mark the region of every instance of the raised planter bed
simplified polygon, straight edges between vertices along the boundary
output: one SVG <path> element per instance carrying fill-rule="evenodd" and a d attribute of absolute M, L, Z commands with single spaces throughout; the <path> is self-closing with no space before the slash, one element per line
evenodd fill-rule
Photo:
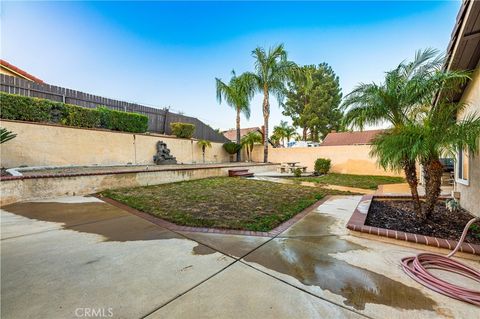
<path fill-rule="evenodd" d="M 457 240 L 440 238 L 419 234 L 397 230 L 371 226 L 366 224 L 368 214 L 373 200 L 408 200 L 411 198 L 404 196 L 384 196 L 364 195 L 347 224 L 347 228 L 353 231 L 390 238 L 397 240 L 404 241 L 452 250 L 456 246 L 458 242 Z M 480 245 L 471 243 L 464 242 L 460 247 L 460 251 L 466 253 L 477 255 L 480 255 Z"/>

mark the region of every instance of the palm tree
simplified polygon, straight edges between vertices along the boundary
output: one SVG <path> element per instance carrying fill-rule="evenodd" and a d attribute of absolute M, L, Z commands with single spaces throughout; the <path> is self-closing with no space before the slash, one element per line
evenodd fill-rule
<path fill-rule="evenodd" d="M 443 64 L 443 57 L 438 55 L 436 50 L 430 49 L 417 52 L 413 61 L 400 63 L 395 70 L 387 72 L 384 83 L 378 84 L 360 84 L 346 97 L 342 107 L 346 113 L 344 119 L 345 124 L 362 129 L 368 125 L 379 125 L 386 122 L 391 125 L 395 131 L 414 122 L 417 113 L 428 99 L 432 99 L 431 90 L 425 90 L 425 83 L 431 73 L 439 69 Z M 383 153 L 383 147 L 375 148 L 375 143 L 371 153 L 377 156 L 381 165 L 396 170 L 403 169 L 411 191 L 415 211 L 418 217 L 422 217 L 421 205 L 418 193 L 418 180 L 416 170 L 416 161 L 406 152 L 398 152 L 394 154 Z"/>
<path fill-rule="evenodd" d="M 241 143 L 243 147 L 245 147 L 247 153 L 247 157 L 250 162 L 251 158 L 251 157 L 254 145 L 257 143 L 261 143 L 262 141 L 262 136 L 257 132 L 250 132 L 241 139 Z"/>
<path fill-rule="evenodd" d="M 279 143 L 280 141 L 283 147 L 285 146 L 284 140 L 285 142 L 286 134 L 286 128 L 288 125 L 286 121 L 281 121 L 279 126 L 274 126 L 273 131 L 273 136 L 275 136 L 275 139 L 278 139 Z"/>
<path fill-rule="evenodd" d="M 203 164 L 204 162 L 205 164 L 205 152 L 207 147 L 210 148 L 211 148 L 211 142 L 207 140 L 202 140 L 204 139 L 197 141 L 197 145 L 199 145 L 202 149 Z"/>
<path fill-rule="evenodd" d="M 10 131 L 9 131 L 5 128 L 0 127 L 0 144 L 2 144 L 16 137 L 16 134 Z"/>
<path fill-rule="evenodd" d="M 264 143 L 264 163 L 268 162 L 268 123 L 270 112 L 270 94 L 274 94 L 277 98 L 278 101 L 282 101 L 285 88 L 285 84 L 295 64 L 287 60 L 287 54 L 282 43 L 269 49 L 267 53 L 264 48 L 258 47 L 252 51 L 252 55 L 255 59 L 255 73 L 248 73 L 248 75 L 255 84 L 257 90 L 263 94 L 263 105 L 262 105 L 264 121 L 265 136 Z"/>
<path fill-rule="evenodd" d="M 275 126 L 273 130 L 273 133 L 277 139 L 278 137 L 279 141 L 281 141 L 283 146 L 285 147 L 285 139 L 287 140 L 287 144 L 296 135 L 296 131 L 294 127 L 293 126 L 289 126 L 287 122 L 285 121 L 281 121 L 279 126 Z"/>
<path fill-rule="evenodd" d="M 250 76 L 246 75 L 241 75 L 237 77 L 235 71 L 232 71 L 232 77 L 227 85 L 220 79 L 216 78 L 216 89 L 217 99 L 220 104 L 224 99 L 227 104 L 236 110 L 236 142 L 240 145 L 241 134 L 240 133 L 240 114 L 243 113 L 248 120 L 250 116 L 250 101 L 254 94 L 254 84 Z M 240 150 L 237 153 L 237 161 L 241 160 Z"/>

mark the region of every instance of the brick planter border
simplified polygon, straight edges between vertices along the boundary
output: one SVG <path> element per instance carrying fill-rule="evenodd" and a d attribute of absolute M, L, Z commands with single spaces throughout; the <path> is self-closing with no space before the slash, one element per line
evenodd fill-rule
<path fill-rule="evenodd" d="M 368 195 L 364 195 L 352 215 L 346 226 L 350 230 L 394 239 L 404 241 L 452 250 L 456 247 L 458 241 L 450 240 L 428 236 L 393 230 L 365 225 L 365 221 L 370 208 L 373 198 L 386 199 L 394 199 L 409 198 L 404 195 L 380 196 Z M 464 242 L 460 247 L 459 251 L 476 255 L 480 255 L 480 245 L 467 243 Z"/>
<path fill-rule="evenodd" d="M 144 219 L 152 223 L 172 231 L 181 232 L 194 232 L 218 234 L 237 235 L 265 237 L 273 237 L 277 236 L 284 231 L 297 222 L 309 213 L 317 208 L 327 200 L 330 196 L 326 196 L 312 205 L 300 212 L 290 219 L 284 222 L 275 228 L 268 232 L 253 231 L 243 230 L 225 229 L 201 227 L 181 226 L 144 212 L 140 211 L 113 199 L 101 196 L 97 194 L 93 196 L 103 201 L 119 208 Z"/>

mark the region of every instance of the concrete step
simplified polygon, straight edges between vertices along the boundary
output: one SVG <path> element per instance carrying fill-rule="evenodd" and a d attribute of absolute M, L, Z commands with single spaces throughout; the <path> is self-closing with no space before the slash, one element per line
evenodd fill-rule
<path fill-rule="evenodd" d="M 229 176 L 234 177 L 253 177 L 254 175 L 255 174 L 250 172 L 246 171 L 248 172 L 243 172 L 235 173 Z"/>
<path fill-rule="evenodd" d="M 229 177 L 230 176 L 236 176 L 236 174 L 247 173 L 248 173 L 248 169 L 231 169 L 233 170 L 228 170 Z"/>

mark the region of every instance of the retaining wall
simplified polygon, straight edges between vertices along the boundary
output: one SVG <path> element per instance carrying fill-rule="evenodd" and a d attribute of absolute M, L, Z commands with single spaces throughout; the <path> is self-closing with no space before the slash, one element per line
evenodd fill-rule
<path fill-rule="evenodd" d="M 14 139 L 0 145 L 1 159 L 1 166 L 7 168 L 23 166 L 48 166 L 87 165 L 144 164 L 153 164 L 153 157 L 156 153 L 156 143 L 161 140 L 167 143 L 167 147 L 171 150 L 171 154 L 176 157 L 179 163 L 203 163 L 202 152 L 195 139 L 182 139 L 170 136 L 155 134 L 137 134 L 95 129 L 87 129 L 37 123 L 1 120 L 0 125 L 17 134 Z M 229 161 L 229 154 L 225 152 L 221 143 L 212 143 L 212 147 L 206 149 L 205 162 L 210 163 L 220 163 Z"/>

